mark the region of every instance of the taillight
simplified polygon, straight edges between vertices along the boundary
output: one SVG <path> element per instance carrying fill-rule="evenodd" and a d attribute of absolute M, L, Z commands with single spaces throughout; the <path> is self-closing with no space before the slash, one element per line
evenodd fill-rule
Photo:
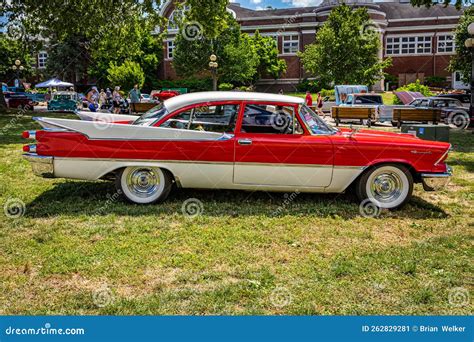
<path fill-rule="evenodd" d="M 29 145 L 24 145 L 23 148 L 23 152 L 30 153 L 36 153 L 36 144 L 31 144 Z"/>
<path fill-rule="evenodd" d="M 36 131 L 32 130 L 28 131 L 24 131 L 22 134 L 22 137 L 26 139 L 30 139 L 35 140 L 36 138 Z"/>

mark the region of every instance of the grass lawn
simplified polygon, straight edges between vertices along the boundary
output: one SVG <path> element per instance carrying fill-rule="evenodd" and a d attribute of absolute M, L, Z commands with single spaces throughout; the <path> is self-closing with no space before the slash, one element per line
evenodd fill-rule
<path fill-rule="evenodd" d="M 2 214 L 0 220 L 0 314 L 237 314 L 353 315 L 384 314 L 472 314 L 473 254 L 474 135 L 469 132 L 452 133 L 454 150 L 449 159 L 455 170 L 454 180 L 444 192 L 424 193 L 420 185 L 416 186 L 413 200 L 402 210 L 382 213 L 379 218 L 360 217 L 357 203 L 348 195 L 322 195 L 300 194 L 295 197 L 279 193 L 177 190 L 165 204 L 146 206 L 131 205 L 116 200 L 113 184 L 105 181 L 92 182 L 39 178 L 34 176 L 28 163 L 21 158 L 22 140 L 19 136 L 23 130 L 38 128 L 29 115 L 19 117 L 2 113 L 0 117 L 0 202 L 2 206 L 15 200 L 25 202 L 25 214 L 17 219 Z M 189 218 L 182 214 L 183 201 L 195 197 L 202 202 L 204 210 L 201 216 Z"/>

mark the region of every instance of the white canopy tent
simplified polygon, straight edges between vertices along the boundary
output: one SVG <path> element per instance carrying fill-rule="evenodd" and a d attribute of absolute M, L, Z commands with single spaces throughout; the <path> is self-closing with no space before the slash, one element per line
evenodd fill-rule
<path fill-rule="evenodd" d="M 52 78 L 54 79 L 51 79 L 41 83 L 35 85 L 36 88 L 56 88 L 67 87 L 71 87 L 74 85 L 73 84 L 68 82 L 64 82 L 56 78 Z"/>

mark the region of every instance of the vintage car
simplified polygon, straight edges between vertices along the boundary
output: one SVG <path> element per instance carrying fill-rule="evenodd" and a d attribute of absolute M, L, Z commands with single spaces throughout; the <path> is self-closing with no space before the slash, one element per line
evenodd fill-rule
<path fill-rule="evenodd" d="M 361 200 L 369 199 L 382 208 L 398 208 L 411 198 L 414 183 L 422 183 L 425 190 L 435 190 L 447 183 L 452 172 L 445 162 L 451 146 L 447 143 L 423 140 L 407 134 L 367 130 L 337 129 L 330 126 L 304 104 L 304 99 L 282 95 L 239 92 L 205 92 L 181 95 L 167 100 L 157 109 L 137 118 L 131 125 L 104 121 L 88 121 L 40 117 L 35 119 L 45 130 L 24 131 L 23 137 L 37 141 L 24 147 L 24 157 L 31 162 L 34 173 L 41 176 L 90 180 L 115 179 L 116 188 L 131 202 L 145 204 L 165 200 L 173 186 L 192 188 L 255 190 L 290 192 L 339 193 L 352 188 Z"/>
<path fill-rule="evenodd" d="M 66 91 L 53 92 L 51 100 L 48 101 L 47 106 L 48 111 L 75 111 L 79 108 L 81 104 L 81 100 L 76 92 Z"/>
<path fill-rule="evenodd" d="M 438 96 L 440 97 L 417 98 L 409 105 L 418 108 L 435 108 L 441 110 L 441 119 L 447 124 L 460 129 L 464 129 L 468 127 L 470 123 L 474 123 L 474 117 L 469 116 L 469 110 L 463 107 L 463 104 L 459 100 L 452 98 Z"/>
<path fill-rule="evenodd" d="M 7 103 L 8 108 L 15 109 L 15 108 L 21 110 L 23 109 L 28 110 L 34 110 L 34 106 L 39 104 L 36 102 L 32 100 L 28 97 L 24 95 L 21 95 L 10 92 L 6 92 L 8 93 L 4 93 L 6 103 Z"/>
<path fill-rule="evenodd" d="M 150 95 L 152 99 L 153 100 L 162 102 L 170 98 L 180 95 L 179 91 L 175 90 L 163 90 L 159 91 L 152 91 Z"/>

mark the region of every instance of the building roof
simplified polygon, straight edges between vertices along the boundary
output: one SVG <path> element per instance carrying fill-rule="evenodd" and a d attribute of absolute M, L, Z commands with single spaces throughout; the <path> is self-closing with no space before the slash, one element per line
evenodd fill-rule
<path fill-rule="evenodd" d="M 168 110 L 170 112 L 177 110 L 186 106 L 200 103 L 220 101 L 251 101 L 274 102 L 300 104 L 304 104 L 304 99 L 296 97 L 269 93 L 246 92 L 224 91 L 214 91 L 212 92 L 202 92 L 190 93 L 176 96 L 164 101 L 164 105 Z"/>
<path fill-rule="evenodd" d="M 367 6 L 371 8 L 379 10 L 386 13 L 388 19 L 432 18 L 456 16 L 462 15 L 462 10 L 458 10 L 452 5 L 445 7 L 441 4 L 435 5 L 429 8 L 423 7 L 413 7 L 410 3 L 388 2 L 373 2 L 369 0 L 363 1 L 359 0 L 352 3 L 346 0 L 347 5 L 359 6 Z M 250 18 L 271 18 L 277 16 L 286 17 L 304 14 L 316 13 L 320 11 L 325 10 L 338 4 L 336 0 L 324 1 L 320 6 L 304 7 L 300 7 L 281 9 L 255 10 L 242 7 L 237 4 L 230 3 L 228 7 L 236 13 L 237 19 Z"/>
<path fill-rule="evenodd" d="M 379 3 L 381 10 L 386 13 L 388 20 L 393 19 L 400 19 L 423 18 L 430 18 L 455 16 L 459 16 L 462 14 L 462 10 L 457 10 L 454 6 L 450 5 L 446 7 L 442 5 L 438 4 L 433 6 L 429 8 L 423 7 L 414 7 L 409 3 Z"/>

